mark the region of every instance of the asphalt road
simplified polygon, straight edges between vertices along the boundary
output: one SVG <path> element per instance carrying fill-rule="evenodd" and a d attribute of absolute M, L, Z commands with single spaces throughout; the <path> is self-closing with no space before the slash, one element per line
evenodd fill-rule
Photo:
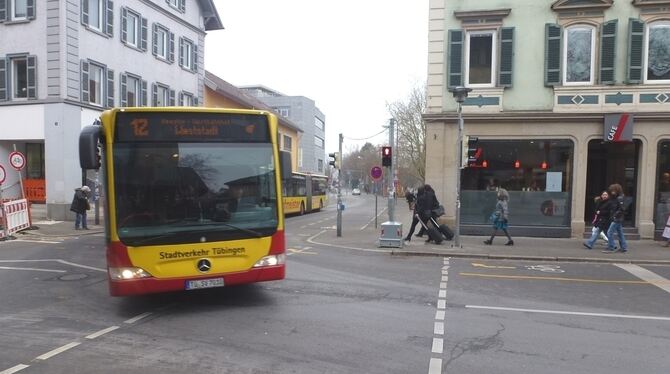
<path fill-rule="evenodd" d="M 107 295 L 102 235 L 54 239 L 49 242 L 13 241 L 0 244 L 0 374 L 23 373 L 425 373 L 667 373 L 670 338 L 670 267 L 568 263 L 542 263 L 394 256 L 384 252 L 353 250 L 309 239 L 324 231 L 334 230 L 336 213 L 332 204 L 322 212 L 287 219 L 288 268 L 286 280 L 246 286 L 128 298 L 114 298 Z M 362 228 L 373 234 L 374 198 L 346 196 L 344 236 Z M 648 271 L 664 278 L 651 285 Z M 379 198 L 379 212 L 385 207 L 385 200 Z"/>

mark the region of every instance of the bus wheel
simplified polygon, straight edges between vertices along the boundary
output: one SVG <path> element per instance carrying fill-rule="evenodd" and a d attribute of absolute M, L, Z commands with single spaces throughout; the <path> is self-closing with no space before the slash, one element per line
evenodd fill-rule
<path fill-rule="evenodd" d="M 300 213 L 298 214 L 303 215 L 305 214 L 305 210 L 304 203 L 301 203 L 300 208 Z"/>

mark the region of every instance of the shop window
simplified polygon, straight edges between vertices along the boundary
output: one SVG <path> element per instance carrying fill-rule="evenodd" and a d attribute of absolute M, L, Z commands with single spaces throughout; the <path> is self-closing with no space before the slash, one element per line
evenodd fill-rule
<path fill-rule="evenodd" d="M 655 221 L 655 226 L 657 230 L 663 230 L 670 215 L 670 140 L 663 140 L 658 144 L 657 181 L 656 206 Z"/>
<path fill-rule="evenodd" d="M 545 139 L 529 140 L 481 140 L 476 144 L 480 150 L 478 160 L 471 166 L 463 170 L 461 182 L 461 200 L 462 204 L 461 219 L 464 224 L 489 224 L 488 219 L 496 204 L 496 191 L 502 187 L 510 192 L 510 223 L 514 225 L 563 227 L 570 226 L 570 217 L 572 174 L 573 144 L 570 140 L 549 140 Z"/>

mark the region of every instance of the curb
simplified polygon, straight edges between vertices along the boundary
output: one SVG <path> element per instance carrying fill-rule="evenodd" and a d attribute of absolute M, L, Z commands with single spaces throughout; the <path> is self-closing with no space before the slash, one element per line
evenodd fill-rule
<path fill-rule="evenodd" d="M 104 233 L 104 229 L 93 229 L 91 230 L 83 231 L 82 233 L 70 234 L 72 233 L 54 234 L 45 234 L 34 232 L 35 231 L 29 232 L 25 232 L 21 231 L 16 234 L 21 234 L 27 237 L 32 236 L 48 238 L 52 238 L 73 237 L 86 236 L 93 235 L 101 233 Z"/>
<path fill-rule="evenodd" d="M 434 252 L 422 251 L 418 252 L 397 250 L 393 250 L 390 255 L 399 256 L 415 256 L 465 258 L 478 259 L 501 260 L 533 261 L 552 262 L 571 262 L 594 263 L 622 263 L 641 264 L 670 265 L 670 261 L 666 260 L 649 260 L 617 258 L 607 259 L 603 258 L 579 257 L 564 257 L 540 256 L 487 254 L 451 252 L 446 251 L 442 252 Z"/>

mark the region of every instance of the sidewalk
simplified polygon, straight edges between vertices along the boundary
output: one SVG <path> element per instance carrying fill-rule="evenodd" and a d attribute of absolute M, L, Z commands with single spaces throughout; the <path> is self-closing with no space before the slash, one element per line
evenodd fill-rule
<path fill-rule="evenodd" d="M 376 229 L 372 225 L 363 230 L 344 227 L 342 237 L 337 237 L 335 230 L 329 230 L 317 236 L 309 242 L 316 244 L 322 243 L 332 246 L 352 249 L 371 250 L 387 250 L 394 255 L 417 256 L 442 256 L 500 260 L 505 259 L 541 261 L 585 262 L 659 264 L 670 265 L 670 247 L 664 247 L 664 242 L 649 240 L 628 240 L 628 253 L 602 253 L 606 248 L 602 241 L 598 242 L 592 250 L 588 250 L 582 245 L 583 239 L 514 237 L 513 227 L 510 232 L 514 240 L 514 246 L 505 246 L 507 239 L 502 233 L 494 239 L 493 245 L 486 245 L 483 241 L 488 237 L 478 236 L 461 236 L 461 248 L 456 248 L 453 241 L 445 241 L 438 245 L 431 243 L 426 245 L 427 236 L 419 237 L 413 236 L 409 243 L 404 242 L 402 248 L 378 248 L 378 241 L 381 231 L 380 227 Z M 411 222 L 403 222 L 403 235 L 407 234 Z"/>

